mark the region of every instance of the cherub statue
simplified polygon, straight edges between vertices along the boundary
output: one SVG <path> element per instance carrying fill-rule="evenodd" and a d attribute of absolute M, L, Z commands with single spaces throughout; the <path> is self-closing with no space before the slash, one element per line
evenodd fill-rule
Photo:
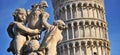
<path fill-rule="evenodd" d="M 31 35 L 32 39 L 36 39 L 39 40 L 40 39 L 40 35 L 43 30 L 45 30 L 44 25 L 42 23 L 42 19 L 44 18 L 48 19 L 49 18 L 49 14 L 43 10 L 48 7 L 48 5 L 46 1 L 42 1 L 38 4 L 34 5 L 32 5 L 32 8 L 30 12 L 28 12 L 28 16 L 27 19 L 28 23 L 28 27 L 32 29 L 39 29 L 40 30 L 40 34 L 39 34 L 32 36 Z"/>
<path fill-rule="evenodd" d="M 14 18 L 14 22 L 11 22 L 9 25 L 7 29 L 9 36 L 13 39 L 10 44 L 10 47 L 7 49 L 9 53 L 11 51 L 14 53 L 12 54 L 18 55 L 22 55 L 22 49 L 25 44 L 27 40 L 27 35 L 35 35 L 40 33 L 38 29 L 32 29 L 28 28 L 25 26 L 26 22 L 26 13 L 25 9 L 21 8 L 18 8 L 18 10 L 17 8 L 13 14 Z"/>
<path fill-rule="evenodd" d="M 43 19 L 42 21 L 44 25 L 47 30 L 45 34 L 45 36 L 42 43 L 40 47 L 40 50 L 43 51 L 39 53 L 42 55 L 56 55 L 57 54 L 56 49 L 57 44 L 61 42 L 63 38 L 62 34 L 61 34 L 64 28 L 65 29 L 66 28 L 65 23 L 61 20 L 56 20 L 53 25 L 51 25 L 45 21 L 48 19 Z"/>

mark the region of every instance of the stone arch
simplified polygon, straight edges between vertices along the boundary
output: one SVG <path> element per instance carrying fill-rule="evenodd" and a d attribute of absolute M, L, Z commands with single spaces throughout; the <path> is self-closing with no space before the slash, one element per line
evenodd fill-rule
<path fill-rule="evenodd" d="M 89 25 L 90 22 L 89 21 L 85 21 L 85 37 L 87 38 L 88 37 L 89 39 L 90 35 L 90 25 L 89 27 L 90 23 Z"/>
<path fill-rule="evenodd" d="M 102 46 L 102 41 L 99 41 L 99 46 Z"/>
<path fill-rule="evenodd" d="M 72 48 L 73 46 L 73 44 L 71 43 L 69 43 L 69 47 Z"/>
<path fill-rule="evenodd" d="M 100 25 L 98 21 L 96 21 L 96 37 L 99 38 L 100 38 Z"/>
<path fill-rule="evenodd" d="M 96 46 L 97 46 L 97 41 L 93 41 L 93 45 Z"/>
<path fill-rule="evenodd" d="M 104 32 L 103 23 L 101 21 L 100 26 L 101 24 L 100 29 L 100 34 L 101 38 L 104 38 Z"/>
<path fill-rule="evenodd" d="M 86 7 L 87 5 L 87 3 L 83 3 L 83 6 Z"/>
<path fill-rule="evenodd" d="M 109 47 L 111 45 L 107 43 L 107 47 Z"/>
<path fill-rule="evenodd" d="M 73 24 L 74 26 L 77 25 L 77 21 L 74 21 Z"/>
<path fill-rule="evenodd" d="M 96 24 L 99 28 L 100 25 L 98 21 L 96 21 Z"/>
<path fill-rule="evenodd" d="M 91 21 L 91 37 L 95 37 L 96 33 L 95 27 L 96 29 L 95 25 L 95 22 L 93 21 Z"/>
<path fill-rule="evenodd" d="M 99 53 L 98 52 L 99 55 L 103 52 L 102 49 L 102 40 L 99 40 L 98 43 L 98 47 L 97 45 L 98 49 Z"/>
<path fill-rule="evenodd" d="M 97 18 L 98 18 L 98 12 L 97 5 L 96 4 L 92 4 L 94 5 L 94 9 L 93 10 L 94 16 L 92 17 Z"/>
<path fill-rule="evenodd" d="M 78 38 L 79 34 L 78 25 L 77 27 L 77 22 L 75 22 L 73 23 L 74 27 L 74 38 Z"/>
<path fill-rule="evenodd" d="M 72 5 L 72 10 L 73 18 L 76 18 L 77 15 L 76 10 L 76 4 L 74 2 Z"/>
<path fill-rule="evenodd" d="M 103 25 L 104 29 L 106 26 L 104 22 Z"/>
<path fill-rule="evenodd" d="M 80 21 L 79 24 L 81 27 L 84 23 L 84 21 Z"/>
<path fill-rule="evenodd" d="M 88 9 L 88 14 L 89 18 L 93 18 L 94 15 L 93 10 L 93 5 L 90 3 L 89 2 Z"/>
<path fill-rule="evenodd" d="M 98 5 L 98 10 L 99 18 L 103 20 L 103 16 L 102 12 L 101 7 L 102 6 Z"/>
<path fill-rule="evenodd" d="M 91 51 L 92 47 L 92 41 L 88 40 L 90 41 L 87 41 L 87 50 L 86 50 L 88 54 L 89 52 L 89 55 L 92 55 L 92 49 Z"/>
<path fill-rule="evenodd" d="M 85 22 L 85 25 L 91 25 L 88 23 L 90 23 L 87 19 Z"/>
<path fill-rule="evenodd" d="M 87 41 L 87 46 L 91 46 L 92 45 L 92 41 Z"/>
<path fill-rule="evenodd" d="M 81 53 L 82 55 L 86 54 L 86 46 L 85 48 L 86 42 L 85 41 L 81 41 Z"/>
<path fill-rule="evenodd" d="M 75 42 L 75 47 L 79 47 L 80 46 L 79 42 Z"/>
<path fill-rule="evenodd" d="M 70 5 L 68 5 L 66 6 L 67 10 L 67 18 L 68 20 L 71 19 L 71 14 L 70 9 Z"/>
<path fill-rule="evenodd" d="M 65 18 L 65 8 L 63 7 L 61 7 L 61 13 L 60 11 L 61 15 L 60 16 L 62 20 L 65 20 L 66 16 Z"/>
<path fill-rule="evenodd" d="M 67 44 L 64 44 L 64 54 L 68 54 L 69 49 L 68 48 Z"/>
<path fill-rule="evenodd" d="M 80 1 L 77 6 L 80 7 L 82 6 L 82 3 Z"/>
<path fill-rule="evenodd" d="M 81 41 L 81 46 L 84 47 L 85 47 L 86 43 L 85 41 Z"/>
<path fill-rule="evenodd" d="M 66 5 L 66 8 L 69 9 L 70 9 L 70 5 Z"/>
<path fill-rule="evenodd" d="M 72 7 L 76 7 L 76 3 L 74 3 L 73 2 Z"/>
<path fill-rule="evenodd" d="M 59 46 L 61 47 L 59 48 L 61 53 L 63 53 L 63 46 Z"/>
<path fill-rule="evenodd" d="M 101 25 L 102 29 L 104 27 L 102 22 Z"/>
<path fill-rule="evenodd" d="M 62 15 L 62 11 L 63 10 L 59 9 L 59 16 L 61 16 L 57 19 L 61 19 Z"/>
<path fill-rule="evenodd" d="M 97 8 L 97 5 L 95 4 L 94 3 L 94 7 Z"/>
<path fill-rule="evenodd" d="M 83 10 L 83 16 L 84 18 L 88 18 L 88 12 L 87 3 L 84 3 L 82 8 Z"/>
<path fill-rule="evenodd" d="M 84 28 L 83 23 L 85 22 L 81 21 L 79 22 L 80 28 L 79 26 L 80 31 L 79 35 L 80 33 L 80 37 L 84 37 Z"/>
<path fill-rule="evenodd" d="M 78 51 L 80 51 L 80 47 L 79 42 L 75 42 L 75 54 L 78 55 L 81 53 Z"/>
<path fill-rule="evenodd" d="M 101 15 L 103 20 L 105 20 L 105 16 L 103 7 L 101 7 Z"/>
<path fill-rule="evenodd" d="M 89 7 L 93 7 L 92 3 L 89 3 Z"/>
<path fill-rule="evenodd" d="M 103 44 L 104 47 L 107 47 L 107 45 L 105 41 Z"/>
<path fill-rule="evenodd" d="M 91 25 L 94 26 L 95 26 L 95 22 L 93 21 L 91 21 Z"/>
<path fill-rule="evenodd" d="M 77 14 L 78 18 L 84 17 L 83 16 L 83 14 L 82 3 L 78 3 L 77 8 L 78 6 L 78 16 Z"/>
<path fill-rule="evenodd" d="M 70 55 L 74 55 L 73 51 L 74 53 L 73 44 L 71 42 L 69 45 L 70 49 L 69 47 L 70 51 Z"/>
<path fill-rule="evenodd" d="M 100 5 L 97 5 L 98 9 L 101 9 Z"/>
<path fill-rule="evenodd" d="M 57 46 L 57 54 L 60 55 L 61 52 L 59 51 L 61 51 L 59 46 L 58 48 Z"/>
<path fill-rule="evenodd" d="M 72 39 L 72 27 L 70 22 L 68 25 L 69 28 L 68 29 L 69 39 Z"/>
<path fill-rule="evenodd" d="M 107 29 L 107 24 L 104 24 L 106 29 Z"/>
<path fill-rule="evenodd" d="M 98 47 L 97 49 L 97 41 L 93 41 L 93 49 L 92 47 L 94 55 L 96 53 L 97 54 L 98 49 L 97 51 Z"/>

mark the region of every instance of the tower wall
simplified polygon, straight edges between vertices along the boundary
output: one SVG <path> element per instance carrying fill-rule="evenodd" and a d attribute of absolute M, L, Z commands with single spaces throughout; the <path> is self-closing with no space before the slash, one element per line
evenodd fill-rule
<path fill-rule="evenodd" d="M 58 45 L 58 55 L 110 55 L 110 45 L 108 35 L 108 29 L 105 14 L 104 1 L 102 0 L 52 0 L 52 3 L 54 8 L 55 20 L 56 20 L 60 19 L 64 21 L 68 27 L 68 29 L 64 30 L 63 33 L 63 39 L 62 43 Z"/>

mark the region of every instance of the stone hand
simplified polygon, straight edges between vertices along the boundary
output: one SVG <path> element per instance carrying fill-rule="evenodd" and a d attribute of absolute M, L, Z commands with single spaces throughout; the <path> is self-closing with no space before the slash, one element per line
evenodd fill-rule
<path fill-rule="evenodd" d="M 41 33 L 39 32 L 41 31 L 37 29 L 36 28 L 34 32 L 37 34 Z"/>

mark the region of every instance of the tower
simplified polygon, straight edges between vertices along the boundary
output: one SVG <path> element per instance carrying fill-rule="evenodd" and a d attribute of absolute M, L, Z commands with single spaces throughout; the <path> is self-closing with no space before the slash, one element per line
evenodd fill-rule
<path fill-rule="evenodd" d="M 57 48 L 58 54 L 56 55 L 110 55 L 110 44 L 108 36 L 108 29 L 105 14 L 104 0 L 52 0 L 53 8 L 54 8 L 55 20 L 60 19 L 64 21 L 68 27 L 67 29 L 63 31 L 63 39 L 62 43 L 59 44 Z"/>

